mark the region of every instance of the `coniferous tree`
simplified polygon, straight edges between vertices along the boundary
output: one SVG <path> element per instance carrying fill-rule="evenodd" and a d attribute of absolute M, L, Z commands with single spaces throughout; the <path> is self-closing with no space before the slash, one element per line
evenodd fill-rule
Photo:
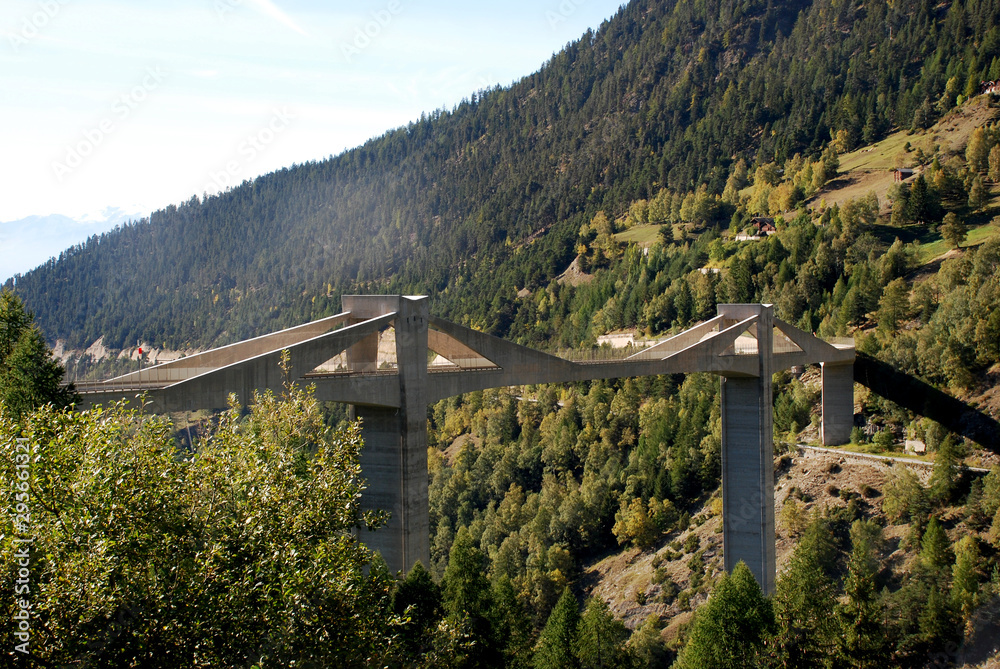
<path fill-rule="evenodd" d="M 731 573 L 722 577 L 709 599 L 697 612 L 688 641 L 674 666 L 680 669 L 708 668 L 733 669 L 760 665 L 765 655 L 765 642 L 774 632 L 774 615 L 771 603 L 763 594 L 758 583 L 746 565 L 741 561 Z"/>
<path fill-rule="evenodd" d="M 65 387 L 61 385 L 64 374 L 63 366 L 54 359 L 40 331 L 33 321 L 33 315 L 26 310 L 20 298 L 10 291 L 3 288 L 0 292 L 0 402 L 16 417 L 21 416 L 44 404 L 51 403 L 58 408 L 66 407 L 76 400 L 76 394 L 72 386 Z"/>
<path fill-rule="evenodd" d="M 533 637 L 533 630 L 530 619 L 509 578 L 505 575 L 502 575 L 492 583 L 492 608 L 490 614 L 492 633 L 502 648 L 503 659 L 502 666 L 512 669 L 526 668 L 530 666 Z"/>
<path fill-rule="evenodd" d="M 445 610 L 455 625 L 465 630 L 471 638 L 472 646 L 459 665 L 471 668 L 500 666 L 502 659 L 497 641 L 494 636 L 489 614 L 493 606 L 490 584 L 486 577 L 486 560 L 481 550 L 476 547 L 467 526 L 459 530 L 451 550 L 443 579 L 443 602 Z"/>
<path fill-rule="evenodd" d="M 1000 181 L 1000 144 L 996 144 L 991 149 L 988 158 L 988 178 L 995 183 Z"/>
<path fill-rule="evenodd" d="M 905 317 L 909 307 L 909 288 L 905 279 L 898 278 L 891 281 L 885 288 L 879 303 L 877 317 L 879 329 L 885 332 L 896 332 L 899 326 L 899 322 Z"/>
<path fill-rule="evenodd" d="M 912 221 L 925 222 L 928 218 L 931 205 L 931 199 L 927 182 L 922 172 L 917 176 L 912 185 L 907 202 L 907 218 Z"/>
<path fill-rule="evenodd" d="M 984 184 L 982 176 L 977 174 L 973 179 L 969 192 L 968 203 L 970 208 L 975 211 L 981 210 L 987 202 L 989 195 Z"/>
<path fill-rule="evenodd" d="M 966 238 L 968 233 L 968 230 L 964 222 L 953 212 L 949 212 L 945 216 L 940 227 L 940 232 L 943 238 L 954 248 L 959 248 Z"/>
<path fill-rule="evenodd" d="M 610 612 L 606 602 L 598 597 L 591 597 L 588 601 L 579 624 L 576 651 L 581 669 L 604 669 L 619 668 L 626 669 L 632 662 L 626 646 L 629 634 L 623 623 Z"/>
<path fill-rule="evenodd" d="M 552 611 L 539 637 L 532 663 L 533 669 L 576 669 L 579 665 L 575 651 L 575 647 L 580 620 L 580 615 L 576 598 L 567 586 Z"/>
<path fill-rule="evenodd" d="M 876 581 L 878 573 L 878 553 L 881 540 L 881 528 L 870 521 L 854 521 L 851 530 L 852 548 L 848 562 L 848 574 L 844 584 L 847 600 L 836 609 L 841 631 L 839 638 L 839 658 L 849 666 L 874 669 L 888 666 L 890 650 L 886 639 L 884 606 Z"/>
<path fill-rule="evenodd" d="M 955 640 L 960 632 L 959 622 L 951 595 L 952 553 L 947 535 L 938 519 L 932 516 L 928 522 L 921 541 L 921 548 L 916 567 L 901 589 L 894 596 L 898 609 L 895 616 L 899 623 L 899 636 L 896 649 L 897 656 L 913 663 L 923 662 L 928 654 Z"/>
<path fill-rule="evenodd" d="M 835 566 L 836 554 L 830 522 L 817 513 L 796 548 L 788 568 L 778 580 L 774 600 L 774 607 L 777 632 L 774 641 L 775 660 L 780 667 L 827 667 L 837 636 L 836 619 L 829 614 L 836 608 L 837 587 L 829 572 Z"/>
<path fill-rule="evenodd" d="M 981 557 L 977 539 L 971 535 L 966 535 L 958 543 L 955 550 L 956 558 L 952 574 L 952 589 L 951 594 L 953 605 L 960 614 L 964 622 L 968 625 L 974 611 L 980 603 Z"/>
<path fill-rule="evenodd" d="M 936 516 L 932 516 L 929 520 L 921 540 L 920 561 L 924 570 L 936 576 L 950 566 L 952 557 L 952 552 L 950 548 L 950 542 L 942 525 Z"/>
<path fill-rule="evenodd" d="M 939 445 L 935 456 L 934 469 L 929 482 L 929 492 L 933 502 L 942 506 L 950 503 L 955 493 L 958 483 L 958 471 L 959 461 L 953 436 L 949 434 Z"/>
<path fill-rule="evenodd" d="M 647 667 L 651 669 L 657 667 L 668 666 L 668 651 L 661 637 L 661 624 L 658 616 L 652 614 L 639 629 L 634 631 L 628 642 L 629 651 L 637 667 Z"/>
<path fill-rule="evenodd" d="M 425 652 L 432 640 L 432 632 L 443 614 L 442 597 L 441 588 L 418 560 L 404 579 L 398 584 L 392 598 L 393 611 L 405 622 L 401 636 L 404 649 L 408 657 L 415 659 Z"/>

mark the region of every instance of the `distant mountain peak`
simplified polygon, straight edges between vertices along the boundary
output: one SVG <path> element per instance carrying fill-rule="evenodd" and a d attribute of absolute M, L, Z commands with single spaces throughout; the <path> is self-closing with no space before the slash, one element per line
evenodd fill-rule
<path fill-rule="evenodd" d="M 36 214 L 12 221 L 0 222 L 0 280 L 5 280 L 17 274 L 23 274 L 44 263 L 67 248 L 83 242 L 91 236 L 109 231 L 126 222 L 149 216 L 149 212 L 137 206 L 122 207 L 109 205 L 102 209 L 73 216 L 56 213 L 45 215 Z"/>

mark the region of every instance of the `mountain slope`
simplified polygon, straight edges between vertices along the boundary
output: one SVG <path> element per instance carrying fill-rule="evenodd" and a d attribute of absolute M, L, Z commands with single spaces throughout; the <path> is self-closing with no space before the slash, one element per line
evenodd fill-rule
<path fill-rule="evenodd" d="M 815 156 L 833 134 L 848 148 L 934 116 L 932 103 L 978 87 L 981 78 L 1000 78 L 1000 4 L 996 0 L 939 4 L 789 0 L 634 0 L 609 21 L 554 56 L 540 71 L 507 88 L 479 92 L 450 112 L 438 111 L 339 156 L 273 173 L 220 195 L 169 207 L 138 223 L 89 240 L 13 282 L 49 336 L 79 347 L 102 336 L 112 348 L 140 339 L 177 348 L 231 341 L 335 311 L 342 293 L 382 291 L 432 293 L 437 312 L 516 339 L 529 336 L 511 307 L 516 289 L 545 285 L 570 263 L 579 228 L 601 209 L 617 216 L 632 200 L 653 195 L 660 186 L 683 192 L 703 183 L 710 193 L 721 193 L 733 161 L 743 157 L 751 165 L 803 152 Z"/>

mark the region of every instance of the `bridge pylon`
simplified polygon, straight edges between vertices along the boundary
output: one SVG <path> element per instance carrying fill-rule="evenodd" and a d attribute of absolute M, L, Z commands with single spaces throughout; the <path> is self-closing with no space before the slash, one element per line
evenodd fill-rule
<path fill-rule="evenodd" d="M 351 417 L 361 419 L 365 445 L 361 454 L 361 466 L 369 485 L 362 496 L 362 506 L 368 510 L 382 510 L 390 512 L 387 525 L 373 532 L 364 531 L 362 537 L 366 544 L 378 550 L 391 568 L 407 570 L 418 561 L 430 567 L 427 450 L 427 361 L 429 312 L 427 297 L 391 296 L 345 296 L 344 307 L 357 323 L 394 313 L 395 348 L 399 395 L 396 407 L 360 404 L 351 404 Z M 348 370 L 378 371 L 378 333 L 374 333 L 346 351 Z"/>
<path fill-rule="evenodd" d="M 753 333 L 757 342 L 757 373 L 752 377 L 721 374 L 721 411 L 722 433 L 721 446 L 724 567 L 730 574 L 739 561 L 745 562 L 765 593 L 773 593 L 775 580 L 774 457 L 772 390 L 773 358 L 773 306 L 755 304 L 751 305 L 720 305 L 719 313 L 728 320 L 737 321 L 751 317 L 756 317 Z"/>

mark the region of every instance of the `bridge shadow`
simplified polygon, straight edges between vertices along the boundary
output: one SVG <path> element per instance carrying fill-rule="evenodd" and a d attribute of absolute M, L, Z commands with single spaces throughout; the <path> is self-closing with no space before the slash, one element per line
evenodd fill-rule
<path fill-rule="evenodd" d="M 857 352 L 854 367 L 854 380 L 877 394 L 921 415 L 933 419 L 952 432 L 975 442 L 984 448 L 1000 454 L 1000 423 L 992 417 L 936 388 L 925 382 L 895 369 L 891 366 L 861 352 Z"/>

